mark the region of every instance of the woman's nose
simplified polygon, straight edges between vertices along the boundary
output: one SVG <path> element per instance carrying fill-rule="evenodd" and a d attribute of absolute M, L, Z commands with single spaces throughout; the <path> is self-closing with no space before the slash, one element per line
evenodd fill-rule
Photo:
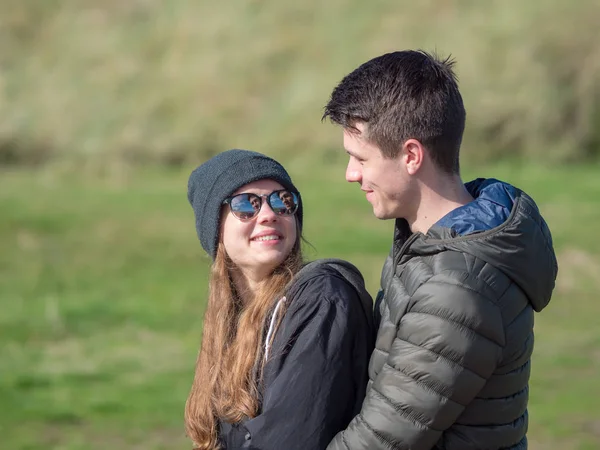
<path fill-rule="evenodd" d="M 277 216 L 271 208 L 265 197 L 260 200 L 263 202 L 257 218 L 259 223 L 269 222 L 277 220 Z"/>

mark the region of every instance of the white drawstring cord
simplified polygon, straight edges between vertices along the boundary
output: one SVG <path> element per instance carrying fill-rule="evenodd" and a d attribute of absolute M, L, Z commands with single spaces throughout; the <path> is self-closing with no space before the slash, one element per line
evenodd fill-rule
<path fill-rule="evenodd" d="M 264 353 L 265 360 L 268 358 L 270 347 L 271 338 L 275 328 L 275 323 L 278 312 L 280 307 L 282 303 L 286 301 L 286 297 L 284 295 L 278 302 L 271 317 L 269 329 L 266 338 Z"/>

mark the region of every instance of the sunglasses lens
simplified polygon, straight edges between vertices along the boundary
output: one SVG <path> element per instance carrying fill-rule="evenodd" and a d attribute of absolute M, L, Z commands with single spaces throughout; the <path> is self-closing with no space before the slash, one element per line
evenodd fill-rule
<path fill-rule="evenodd" d="M 269 203 L 273 211 L 278 215 L 291 215 L 295 213 L 298 207 L 298 198 L 296 194 L 290 191 L 286 190 L 280 190 L 274 192 L 270 194 L 269 199 Z"/>
<path fill-rule="evenodd" d="M 242 220 L 247 220 L 252 218 L 257 215 L 261 207 L 261 198 L 253 194 L 247 193 L 249 194 L 241 194 L 234 196 L 231 200 L 230 204 L 230 208 L 233 214 L 237 217 Z"/>

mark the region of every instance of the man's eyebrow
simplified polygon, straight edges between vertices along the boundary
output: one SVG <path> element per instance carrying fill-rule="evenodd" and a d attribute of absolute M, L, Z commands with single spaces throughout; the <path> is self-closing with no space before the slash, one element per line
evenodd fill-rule
<path fill-rule="evenodd" d="M 351 156 L 359 160 L 363 158 L 358 154 L 347 149 L 345 149 L 346 153 Z"/>

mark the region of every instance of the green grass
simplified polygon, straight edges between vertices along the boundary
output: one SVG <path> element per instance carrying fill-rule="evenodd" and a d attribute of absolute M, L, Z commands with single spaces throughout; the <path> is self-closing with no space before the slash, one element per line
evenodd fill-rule
<path fill-rule="evenodd" d="M 195 235 L 192 213 L 184 194 L 188 171 L 137 171 L 107 178 L 57 175 L 54 171 L 31 172 L 18 170 L 1 172 L 0 209 L 0 341 L 0 425 L 2 448 L 13 450 L 50 448 L 65 450 L 190 448 L 182 428 L 183 405 L 190 385 L 201 328 L 208 264 Z M 600 246 L 596 237 L 596 225 L 600 220 L 600 186 L 595 167 L 576 167 L 559 170 L 509 164 L 465 170 L 465 177 L 493 176 L 511 181 L 534 195 L 553 232 L 560 265 L 558 284 L 551 306 L 537 317 L 530 408 L 531 449 L 591 449 L 600 447 L 600 380 L 600 330 L 598 326 L 600 282 Z M 363 271 L 372 294 L 377 289 L 379 273 L 390 243 L 392 222 L 376 220 L 357 187 L 344 182 L 342 156 L 331 162 L 298 158 L 284 160 L 301 189 L 305 200 L 305 235 L 315 248 L 306 248 L 309 258 L 335 256 L 349 259 Z"/>
<path fill-rule="evenodd" d="M 561 269 L 553 303 L 536 321 L 537 339 L 531 391 L 531 449 L 587 449 L 600 448 L 599 351 L 600 242 L 594 233 L 600 220 L 598 166 L 547 168 L 547 163 L 597 160 L 600 149 L 600 45 L 597 36 L 598 1 L 550 0 L 487 2 L 470 1 L 262 1 L 201 2 L 189 0 L 157 1 L 5 0 L 0 2 L 0 358 L 0 448 L 12 450 L 47 448 L 63 450 L 190 448 L 183 434 L 182 413 L 200 337 L 208 262 L 198 244 L 184 190 L 190 168 L 211 154 L 236 146 L 266 152 L 282 159 L 302 188 L 305 201 L 307 254 L 310 258 L 335 256 L 351 260 L 364 272 L 371 293 L 377 289 L 380 270 L 391 241 L 391 222 L 377 221 L 358 189 L 344 182 L 340 129 L 319 122 L 324 103 L 340 78 L 369 58 L 401 48 L 421 48 L 455 56 L 468 118 L 463 154 L 471 164 L 509 158 L 532 159 L 536 164 L 502 163 L 465 171 L 465 180 L 475 175 L 502 177 L 528 190 L 538 202 L 552 229 Z"/>

